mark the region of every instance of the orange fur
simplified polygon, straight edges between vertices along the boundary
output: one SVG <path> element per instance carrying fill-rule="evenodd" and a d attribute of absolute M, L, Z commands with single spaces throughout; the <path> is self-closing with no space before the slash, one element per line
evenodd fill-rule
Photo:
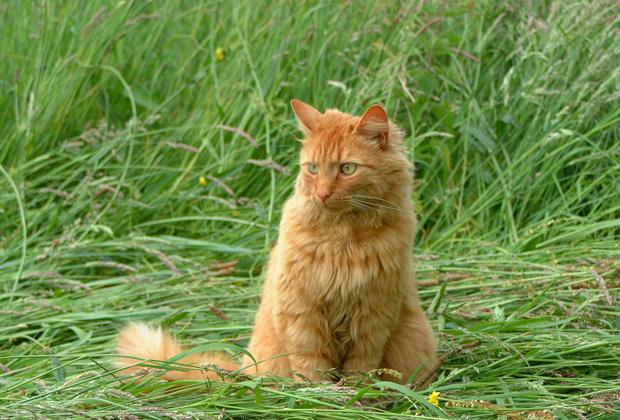
<path fill-rule="evenodd" d="M 143 367 L 135 365 L 143 359 L 158 361 L 166 361 L 178 355 L 184 351 L 181 345 L 168 334 L 159 328 L 153 328 L 141 323 L 134 323 L 123 328 L 118 334 L 116 352 L 121 356 L 116 361 L 117 366 L 123 368 L 125 373 L 143 370 Z M 169 370 L 164 374 L 163 378 L 171 381 L 185 379 L 217 379 L 221 377 L 214 371 L 208 371 L 204 369 L 205 365 L 216 365 L 220 368 L 231 370 L 237 369 L 238 365 L 222 354 L 195 353 L 174 362 L 175 366 L 184 365 L 184 370 Z M 122 357 L 123 355 L 132 357 Z"/>
<path fill-rule="evenodd" d="M 402 131 L 388 120 L 385 111 L 378 105 L 373 106 L 360 118 L 335 110 L 322 113 L 302 102 L 294 100 L 291 104 L 305 136 L 300 156 L 301 167 L 294 194 L 284 206 L 279 238 L 271 253 L 249 350 L 257 362 L 246 356 L 241 365 L 247 373 L 283 376 L 319 380 L 327 378 L 322 372 L 332 369 L 363 372 L 381 368 L 397 370 L 404 375 L 400 378 L 387 378 L 405 383 L 414 373 L 422 374 L 435 363 L 436 340 L 420 304 L 414 282 L 412 251 L 416 220 L 411 200 L 412 172 L 402 144 Z M 118 352 L 165 360 L 178 350 L 178 345 L 153 330 L 141 336 L 120 332 Z M 355 163 L 354 173 L 344 174 L 343 163 Z M 158 350 L 144 350 L 149 345 Z"/>

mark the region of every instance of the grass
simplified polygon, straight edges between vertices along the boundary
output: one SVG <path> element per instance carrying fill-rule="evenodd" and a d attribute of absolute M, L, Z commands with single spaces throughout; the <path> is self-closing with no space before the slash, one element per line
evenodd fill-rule
<path fill-rule="evenodd" d="M 620 106 L 620 29 L 616 1 L 422 2 L 52 2 L 15 0 L 0 4 L 0 257 L 0 417 L 223 418 L 404 418 L 413 416 L 487 418 L 608 418 L 618 415 L 620 360 Z M 389 383 L 343 387 L 294 383 L 276 378 L 242 378 L 232 383 L 187 382 L 183 388 L 154 378 L 139 384 L 118 374 L 111 365 L 114 333 L 126 322 L 138 320 L 165 325 L 191 345 L 239 352 L 248 343 L 268 248 L 276 237 L 281 205 L 292 190 L 299 136 L 287 101 L 298 97 L 322 109 L 331 106 L 359 114 L 373 102 L 384 103 L 393 120 L 408 130 L 406 142 L 417 171 L 415 203 L 421 220 L 415 249 L 420 293 L 439 338 L 443 362 L 430 389 L 415 391 Z M 439 408 L 425 402 L 431 391 L 441 392 Z M 214 58 L 218 46 L 225 52 L 222 62 Z M 262 160 L 283 165 L 271 170 Z M 216 264 L 237 260 L 231 269 Z"/>

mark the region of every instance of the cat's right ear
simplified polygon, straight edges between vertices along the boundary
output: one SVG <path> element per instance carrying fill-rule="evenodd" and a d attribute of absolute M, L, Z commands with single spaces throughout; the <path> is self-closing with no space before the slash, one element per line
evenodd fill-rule
<path fill-rule="evenodd" d="M 309 134 L 316 128 L 318 121 L 322 115 L 318 110 L 302 101 L 296 99 L 292 99 L 290 103 L 293 110 L 297 118 L 300 128 L 305 134 Z"/>

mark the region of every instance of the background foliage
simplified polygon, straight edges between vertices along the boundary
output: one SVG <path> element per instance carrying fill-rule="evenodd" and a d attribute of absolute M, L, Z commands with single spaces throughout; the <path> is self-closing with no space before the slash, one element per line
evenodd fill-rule
<path fill-rule="evenodd" d="M 620 234 L 620 23 L 616 1 L 267 2 L 219 1 L 191 2 L 58 2 L 14 0 L 0 3 L 0 390 L 0 416 L 110 416 L 114 418 L 241 417 L 254 416 L 356 418 L 415 416 L 534 417 L 610 416 L 618 409 Z M 420 292 L 441 342 L 442 362 L 432 389 L 417 392 L 385 382 L 371 386 L 297 385 L 277 379 L 240 379 L 235 383 L 188 383 L 185 389 L 155 379 L 137 384 L 116 374 L 110 363 L 114 332 L 127 321 L 142 320 L 167 326 L 194 346 L 246 346 L 257 304 L 261 270 L 268 249 L 276 237 L 281 205 L 293 188 L 299 136 L 287 101 L 298 97 L 320 108 L 335 107 L 360 115 L 371 103 L 384 103 L 392 119 L 408 131 L 406 142 L 416 169 L 416 201 L 420 222 L 416 249 Z M 431 390 L 441 392 L 438 408 L 425 401 Z"/>

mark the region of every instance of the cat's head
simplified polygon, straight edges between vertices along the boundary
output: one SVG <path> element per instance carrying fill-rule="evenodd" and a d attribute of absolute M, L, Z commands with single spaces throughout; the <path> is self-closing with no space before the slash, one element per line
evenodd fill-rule
<path fill-rule="evenodd" d="M 297 180 L 296 189 L 297 194 L 305 199 L 307 204 L 317 211 L 336 212 L 346 212 L 397 211 L 404 194 L 410 192 L 411 178 L 410 165 L 403 151 L 401 130 L 389 121 L 385 111 L 380 105 L 373 105 L 360 117 L 330 109 L 322 113 L 311 106 L 299 100 L 293 100 L 291 104 L 304 135 L 303 145 L 300 155 L 300 172 Z"/>

